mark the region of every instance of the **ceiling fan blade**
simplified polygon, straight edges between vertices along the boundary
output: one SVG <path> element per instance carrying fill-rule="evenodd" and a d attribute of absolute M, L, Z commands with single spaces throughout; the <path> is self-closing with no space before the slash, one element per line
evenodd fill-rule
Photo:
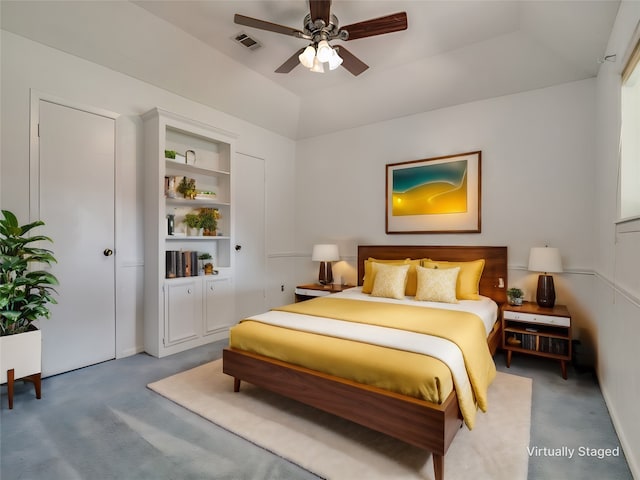
<path fill-rule="evenodd" d="M 338 50 L 339 55 L 343 61 L 342 66 L 355 76 L 357 76 L 362 73 L 369 68 L 367 65 L 350 52 L 343 46 L 334 47 Z"/>
<path fill-rule="evenodd" d="M 300 54 L 304 51 L 306 47 L 303 47 L 295 53 L 279 67 L 274 71 L 277 73 L 288 73 L 300 63 L 298 58 Z"/>
<path fill-rule="evenodd" d="M 296 37 L 298 38 L 302 38 L 303 32 L 297 29 L 290 27 L 280 25 L 246 16 L 239 14 L 235 14 L 234 21 L 237 24 L 243 25 L 259 29 L 273 32 Z"/>
<path fill-rule="evenodd" d="M 405 11 L 378 18 L 356 23 L 342 27 L 340 30 L 345 30 L 349 33 L 348 40 L 351 40 L 406 30 L 407 28 L 407 15 Z"/>
<path fill-rule="evenodd" d="M 309 0 L 310 8 L 311 20 L 314 21 L 318 19 L 322 19 L 325 23 L 325 25 L 329 25 L 331 0 Z"/>

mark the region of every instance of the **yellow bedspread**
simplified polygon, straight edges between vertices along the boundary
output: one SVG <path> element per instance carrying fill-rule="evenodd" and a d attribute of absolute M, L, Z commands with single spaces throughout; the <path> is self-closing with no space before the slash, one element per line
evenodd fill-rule
<path fill-rule="evenodd" d="M 452 382 L 450 373 L 445 365 L 438 360 L 423 355 L 370 345 L 360 345 L 356 342 L 308 333 L 288 331 L 287 329 L 245 321 L 231 330 L 231 346 L 252 351 L 343 377 L 432 401 L 441 402 L 451 390 L 443 391 Z M 473 428 L 477 404 L 485 412 L 487 408 L 487 390 L 496 373 L 495 366 L 487 345 L 485 331 L 482 321 L 475 314 L 415 306 L 383 303 L 331 297 L 324 297 L 278 308 L 282 311 L 401 329 L 445 338 L 457 344 L 461 349 L 475 398 L 470 395 L 458 395 L 461 411 L 468 427 Z M 365 361 L 344 360 L 345 355 L 359 357 Z M 280 349 L 286 344 L 289 349 L 286 354 Z M 376 364 L 377 373 L 372 373 L 372 364 Z M 425 375 L 431 379 L 425 382 Z M 288 338 L 292 334 L 296 339 Z"/>

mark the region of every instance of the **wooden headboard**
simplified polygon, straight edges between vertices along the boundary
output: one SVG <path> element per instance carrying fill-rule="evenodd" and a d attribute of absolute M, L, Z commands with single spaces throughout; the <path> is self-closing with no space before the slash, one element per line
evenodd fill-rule
<path fill-rule="evenodd" d="M 362 285 L 364 274 L 364 261 L 370 257 L 378 259 L 404 259 L 408 258 L 415 259 L 429 258 L 433 260 L 466 261 L 485 259 L 485 265 L 479 287 L 480 294 L 491 298 L 499 304 L 506 303 L 506 291 L 508 283 L 507 262 L 507 246 L 416 246 L 412 245 L 404 246 L 393 245 L 389 246 L 377 245 L 358 245 L 358 275 L 357 279 L 358 285 Z"/>

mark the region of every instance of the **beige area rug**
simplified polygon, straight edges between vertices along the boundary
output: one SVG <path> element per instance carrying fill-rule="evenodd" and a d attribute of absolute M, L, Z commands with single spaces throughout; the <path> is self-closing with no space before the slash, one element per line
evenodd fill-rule
<path fill-rule="evenodd" d="M 430 454 L 392 438 L 243 382 L 239 393 L 233 393 L 233 379 L 222 373 L 222 361 L 218 360 L 147 385 L 154 391 L 226 429 L 322 477 L 333 480 L 361 478 L 369 480 L 408 479 L 434 479 L 433 466 Z M 458 432 L 445 457 L 445 480 L 489 479 L 494 480 L 514 480 L 527 478 L 532 386 L 531 379 L 498 372 L 498 376 L 489 389 L 489 413 L 479 413 L 473 432 L 464 427 Z"/>

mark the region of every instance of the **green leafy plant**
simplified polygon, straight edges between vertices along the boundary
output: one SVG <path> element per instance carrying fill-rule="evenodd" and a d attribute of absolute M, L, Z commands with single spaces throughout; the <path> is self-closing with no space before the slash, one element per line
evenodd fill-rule
<path fill-rule="evenodd" d="M 165 150 L 165 158 L 171 159 L 175 159 L 176 158 L 176 154 L 177 152 L 173 150 Z"/>
<path fill-rule="evenodd" d="M 201 226 L 205 231 L 205 233 L 210 233 L 214 232 L 217 228 L 217 222 L 220 217 L 219 210 L 214 208 L 202 208 L 199 213 L 201 221 Z"/>
<path fill-rule="evenodd" d="M 195 213 L 187 213 L 185 216 L 185 224 L 190 228 L 202 228 L 202 221 L 200 215 Z"/>
<path fill-rule="evenodd" d="M 196 182 L 194 178 L 183 177 L 178 185 L 177 190 L 179 193 L 183 194 L 184 198 L 194 199 L 197 193 L 196 188 Z"/>
<path fill-rule="evenodd" d="M 3 217 L 0 221 L 0 336 L 6 336 L 25 332 L 30 329 L 34 321 L 40 318 L 50 318 L 51 313 L 47 305 L 57 303 L 52 294 L 56 293 L 52 286 L 58 284 L 57 278 L 51 273 L 41 270 L 29 270 L 30 265 L 39 263 L 49 265 L 56 262 L 52 250 L 31 246 L 35 242 L 53 242 L 49 237 L 43 235 L 25 236 L 33 229 L 45 224 L 41 220 L 20 226 L 16 216 L 10 211 L 2 210 Z"/>
<path fill-rule="evenodd" d="M 507 290 L 507 296 L 513 298 L 523 298 L 524 294 L 523 290 L 520 290 L 522 289 L 516 287 L 512 287 Z"/>
<path fill-rule="evenodd" d="M 212 258 L 211 254 L 210 254 L 206 252 L 199 254 L 198 257 L 199 260 L 207 260 L 212 259 Z"/>

